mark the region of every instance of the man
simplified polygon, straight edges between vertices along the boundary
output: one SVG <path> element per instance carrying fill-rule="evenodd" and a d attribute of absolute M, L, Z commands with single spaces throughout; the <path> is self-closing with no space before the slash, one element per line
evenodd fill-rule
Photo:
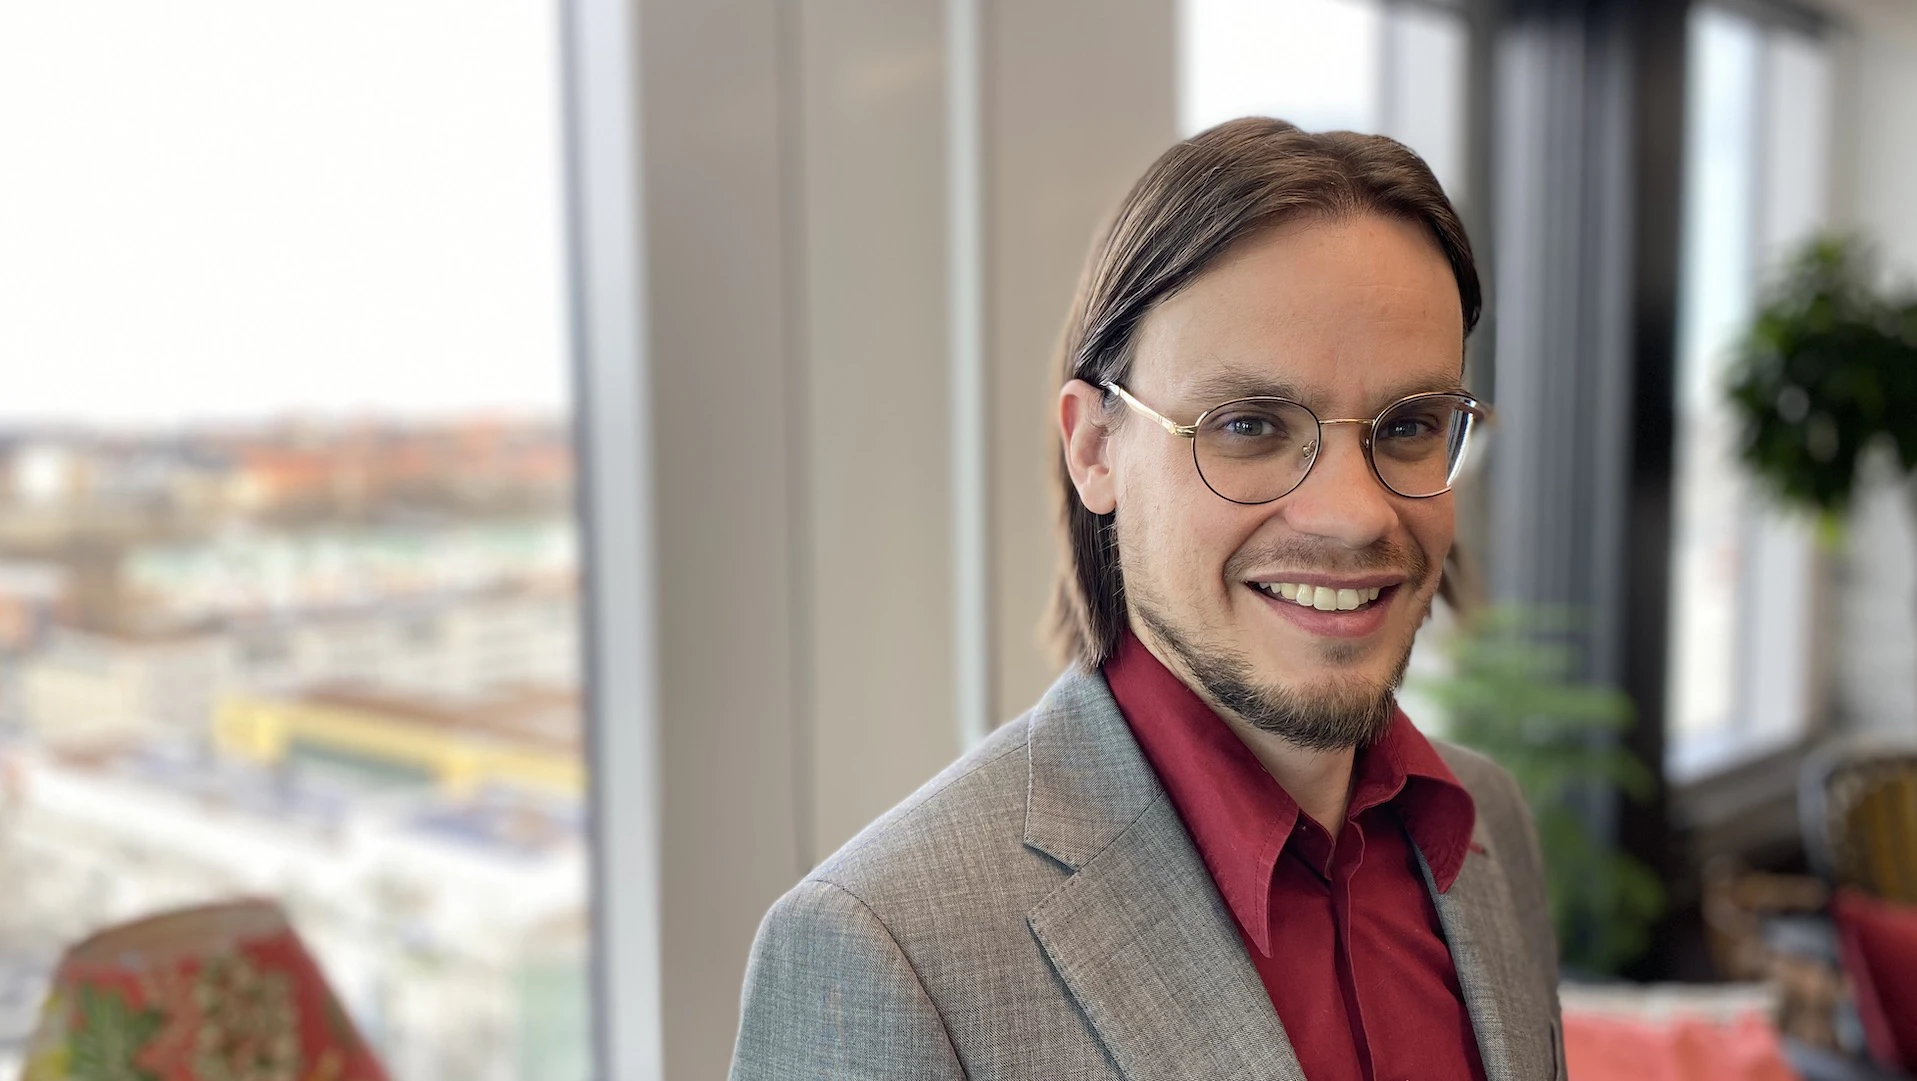
<path fill-rule="evenodd" d="M 1415 633 L 1429 613 L 1453 539 L 1452 480 L 1485 409 L 1461 387 L 1463 345 L 1480 312 L 1480 288 L 1463 228 L 1427 167 L 1384 137 L 1305 133 L 1280 121 L 1246 118 L 1177 144 L 1141 178 L 1092 254 L 1068 328 L 1058 412 L 1068 553 L 1060 590 L 1074 666 L 1031 712 L 1004 727 L 817 868 L 767 914 L 751 956 L 733 1078 L 1089 1078 L 1534 1079 L 1561 1076 L 1554 951 L 1535 834 L 1510 777 L 1477 755 L 1426 741 L 1393 704 Z"/>

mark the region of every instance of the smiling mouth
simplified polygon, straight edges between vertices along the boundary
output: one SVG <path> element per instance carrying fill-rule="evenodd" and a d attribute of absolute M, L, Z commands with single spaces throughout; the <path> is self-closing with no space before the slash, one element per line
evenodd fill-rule
<path fill-rule="evenodd" d="M 1358 611 L 1369 607 L 1382 598 L 1387 598 L 1398 587 L 1394 586 L 1337 589 L 1300 583 L 1278 582 L 1248 582 L 1247 585 L 1274 598 L 1321 611 Z"/>

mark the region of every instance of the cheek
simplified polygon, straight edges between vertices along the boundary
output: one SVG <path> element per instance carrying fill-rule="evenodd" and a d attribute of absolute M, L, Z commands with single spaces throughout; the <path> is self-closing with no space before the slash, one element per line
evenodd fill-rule
<path fill-rule="evenodd" d="M 1227 567 L 1264 523 L 1265 517 L 1253 508 L 1236 505 L 1215 497 L 1207 490 L 1203 501 L 1191 509 L 1187 520 L 1190 543 L 1190 565 L 1186 572 L 1195 578 L 1201 577 L 1210 585 L 1228 587 L 1236 583 L 1228 580 Z"/>
<path fill-rule="evenodd" d="M 1189 460 L 1163 454 L 1126 472 L 1119 480 L 1119 532 L 1127 571 L 1160 583 L 1177 584 L 1179 595 L 1188 596 L 1221 580 L 1223 565 L 1257 525 L 1238 507 L 1218 498 L 1197 479 Z"/>
<path fill-rule="evenodd" d="M 1420 503 L 1402 515 L 1413 540 L 1429 562 L 1434 581 L 1453 544 L 1455 525 L 1453 495 L 1448 494 Z"/>

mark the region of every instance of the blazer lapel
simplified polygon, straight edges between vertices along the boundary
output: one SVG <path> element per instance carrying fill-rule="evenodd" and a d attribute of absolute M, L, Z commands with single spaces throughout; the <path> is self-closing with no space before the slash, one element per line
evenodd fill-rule
<path fill-rule="evenodd" d="M 1430 870 L 1419 854 L 1477 1038 L 1487 1081 L 1530 1081 L 1557 1076 L 1549 1006 L 1521 975 L 1514 952 L 1523 937 L 1502 865 L 1481 822 L 1474 832 L 1472 848 L 1450 890 L 1438 893 Z"/>
<path fill-rule="evenodd" d="M 1072 674 L 1056 685 L 1032 721 L 1026 842 L 1077 872 L 1030 912 L 1027 924 L 1118 1068 L 1132 1081 L 1208 1078 L 1305 1080 L 1223 900 L 1098 675 Z"/>

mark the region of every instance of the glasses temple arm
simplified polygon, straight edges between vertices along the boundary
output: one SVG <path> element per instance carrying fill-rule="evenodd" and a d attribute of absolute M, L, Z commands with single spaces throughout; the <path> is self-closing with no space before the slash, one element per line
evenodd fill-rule
<path fill-rule="evenodd" d="M 1119 384 L 1111 380 L 1101 384 L 1103 388 L 1117 395 L 1128 407 L 1152 420 L 1173 435 L 1189 438 L 1196 437 L 1196 426 L 1180 425 L 1149 407 L 1134 397 Z"/>

